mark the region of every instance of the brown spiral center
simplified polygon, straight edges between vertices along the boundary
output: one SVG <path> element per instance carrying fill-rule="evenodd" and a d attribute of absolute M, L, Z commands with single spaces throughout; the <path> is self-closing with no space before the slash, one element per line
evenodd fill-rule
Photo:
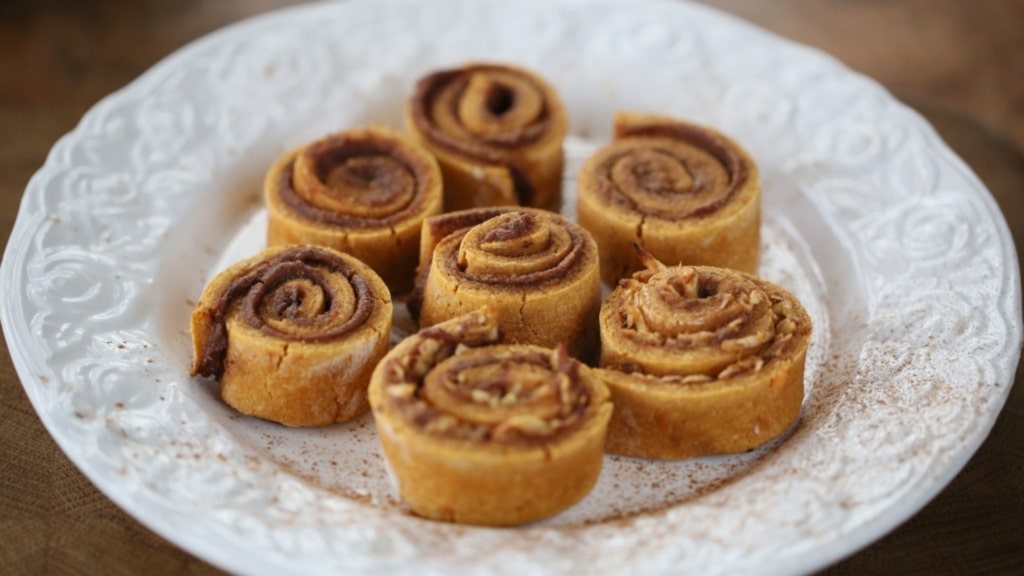
<path fill-rule="evenodd" d="M 304 148 L 296 157 L 292 175 L 292 184 L 295 193 L 309 205 L 328 212 L 360 218 L 381 219 L 403 210 L 413 202 L 417 193 L 417 178 L 406 159 L 397 154 L 398 149 L 365 141 L 353 141 L 341 135 L 319 140 Z"/>
<path fill-rule="evenodd" d="M 672 221 L 705 216 L 721 209 L 744 187 L 753 169 L 744 153 L 726 137 L 714 131 L 697 125 L 657 118 L 616 121 L 615 140 L 590 157 L 585 165 L 583 174 L 590 183 L 588 187 L 608 199 L 627 207 L 630 211 Z"/>
<path fill-rule="evenodd" d="M 618 294 L 612 299 L 617 320 L 611 323 L 617 326 L 629 349 L 620 352 L 622 365 L 634 365 L 645 373 L 661 375 L 682 374 L 715 377 L 728 367 L 742 360 L 761 356 L 772 343 L 776 333 L 776 318 L 769 295 L 749 277 L 718 269 L 683 267 L 667 267 L 657 271 L 646 271 L 623 283 Z"/>
<path fill-rule="evenodd" d="M 259 330 L 271 337 L 308 342 L 330 341 L 344 336 L 364 325 L 376 306 L 369 283 L 337 255 L 312 246 L 296 246 L 282 251 L 234 280 L 222 291 L 217 299 L 209 337 L 195 373 L 220 377 L 227 348 L 227 324 L 230 318 L 239 318 L 245 325 Z"/>
<path fill-rule="evenodd" d="M 512 70 L 495 67 L 476 67 L 465 70 L 443 73 L 427 78 L 435 84 L 425 96 L 428 100 L 424 105 L 427 119 L 433 124 L 432 134 L 440 141 L 485 160 L 487 154 L 478 149 L 470 150 L 466 144 L 475 142 L 483 145 L 500 147 L 520 145 L 534 140 L 543 133 L 547 112 L 544 93 L 532 80 Z"/>
<path fill-rule="evenodd" d="M 560 276 L 572 267 L 582 252 L 584 240 L 579 232 L 574 230 L 557 216 L 534 212 L 512 211 L 498 215 L 472 227 L 459 239 L 455 256 L 455 264 L 461 276 L 479 281 L 518 285 L 540 282 L 548 278 Z"/>
<path fill-rule="evenodd" d="M 629 200 L 641 212 L 668 218 L 680 218 L 708 213 L 726 202 L 735 189 L 729 169 L 715 155 L 704 149 L 680 142 L 659 141 L 655 144 L 641 140 L 622 140 L 612 145 L 613 152 L 598 169 L 604 173 L 603 180 L 614 192 Z"/>
<path fill-rule="evenodd" d="M 434 328 L 422 333 L 419 341 L 406 344 L 406 354 L 384 366 L 383 371 L 389 397 L 405 412 L 410 420 L 429 434 L 475 441 L 517 442 L 549 439 L 561 433 L 573 430 L 583 421 L 593 399 L 593 391 L 584 380 L 579 363 L 568 356 L 563 346 L 553 350 L 527 345 L 487 345 L 497 339 L 492 320 L 487 321 L 492 326 L 465 324 L 454 329 L 459 334 Z"/>
<path fill-rule="evenodd" d="M 374 303 L 369 284 L 339 257 L 314 247 L 294 247 L 286 250 L 233 284 L 228 294 L 244 295 L 241 301 L 243 319 L 248 325 L 278 337 L 308 341 L 318 341 L 334 339 L 355 330 L 364 323 L 372 311 Z"/>
<path fill-rule="evenodd" d="M 304 261 L 284 261 L 268 265 L 250 287 L 241 302 L 243 319 L 247 324 L 268 334 L 283 338 L 310 341 L 333 339 L 361 325 L 369 315 L 372 308 L 372 298 L 365 280 L 357 275 L 347 275 L 341 270 L 326 266 L 326 262 Z"/>
<path fill-rule="evenodd" d="M 462 421 L 477 425 L 499 426 L 503 423 L 533 421 L 544 422 L 571 413 L 573 387 L 568 375 L 557 371 L 557 366 L 553 367 L 549 354 L 535 352 L 495 355 L 492 350 L 477 348 L 449 358 L 437 365 L 425 378 L 421 394 L 433 407 Z"/>

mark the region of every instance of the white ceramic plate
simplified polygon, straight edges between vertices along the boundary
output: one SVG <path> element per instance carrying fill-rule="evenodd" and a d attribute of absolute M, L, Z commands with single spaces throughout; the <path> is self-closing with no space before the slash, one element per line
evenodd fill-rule
<path fill-rule="evenodd" d="M 75 130 L 60 140 L 29 185 L 2 265 L 2 320 L 15 366 L 40 417 L 65 452 L 102 491 L 146 525 L 191 552 L 229 570 L 253 574 L 392 573 L 462 574 L 789 573 L 818 569 L 879 537 L 918 510 L 958 472 L 986 436 L 1007 396 L 1021 344 L 1020 282 L 1011 237 L 989 193 L 925 122 L 876 85 L 828 58 L 701 7 L 680 2 L 480 1 L 354 1 L 284 10 L 225 29 L 179 51 L 89 112 Z M 582 504 L 540 525 L 500 531 L 418 520 L 404 511 L 388 484 L 369 415 L 353 423 L 315 430 L 289 430 L 236 415 L 218 401 L 212 383 L 189 378 L 188 314 L 207 280 L 225 265 L 262 248 L 264 218 L 259 197 L 262 174 L 278 153 L 331 131 L 372 123 L 399 126 L 404 101 L 420 74 L 473 59 L 509 60 L 534 69 L 557 85 L 571 114 L 567 191 L 582 157 L 609 139 L 615 109 L 666 113 L 716 126 L 746 145 L 762 168 L 765 203 L 762 274 L 797 293 L 816 321 L 802 419 L 781 439 L 748 455 L 665 463 L 608 456 L 598 487 Z"/>

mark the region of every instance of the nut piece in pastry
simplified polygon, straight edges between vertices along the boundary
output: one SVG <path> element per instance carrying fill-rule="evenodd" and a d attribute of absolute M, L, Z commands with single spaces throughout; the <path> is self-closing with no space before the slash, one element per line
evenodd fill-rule
<path fill-rule="evenodd" d="M 420 326 L 426 327 L 488 306 L 496 310 L 507 342 L 553 347 L 565 343 L 573 357 L 588 359 L 597 352 L 597 318 L 600 307 L 600 286 L 597 247 L 587 231 L 557 214 L 537 209 L 496 207 L 474 209 L 446 214 L 427 219 L 421 243 L 421 285 L 417 289 Z"/>
<path fill-rule="evenodd" d="M 403 341 L 382 360 L 373 374 L 369 392 L 382 449 L 403 499 L 415 513 L 429 518 L 462 523 L 501 526 L 522 524 L 552 517 L 583 499 L 596 483 L 601 469 L 606 426 L 612 410 L 605 386 L 582 364 L 568 356 L 563 347 L 553 350 L 530 345 L 501 345 L 497 314 L 483 309 L 429 328 Z"/>
<path fill-rule="evenodd" d="M 797 419 L 801 408 L 805 359 L 812 329 L 811 320 L 797 299 L 785 290 L 758 277 L 728 269 L 691 266 L 666 267 L 644 253 L 643 258 L 648 268 L 619 283 L 600 311 L 602 348 L 599 374 L 609 387 L 615 407 L 607 442 L 608 452 L 642 457 L 667 459 L 744 452 L 777 437 Z"/>

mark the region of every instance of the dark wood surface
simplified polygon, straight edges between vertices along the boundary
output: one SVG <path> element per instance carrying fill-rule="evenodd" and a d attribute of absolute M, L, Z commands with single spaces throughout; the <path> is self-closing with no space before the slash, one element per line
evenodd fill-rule
<path fill-rule="evenodd" d="M 790 38 L 826 50 L 855 69 L 877 79 L 930 120 L 950 146 L 974 169 L 999 201 L 1020 249 L 1024 233 L 1024 46 L 1024 1 L 907 0 L 896 2 L 841 0 L 716 0 L 709 3 Z M 24 188 L 54 142 L 75 125 L 83 113 L 107 93 L 122 87 L 173 50 L 228 23 L 294 2 L 263 0 L 175 0 L 125 1 L 4 0 L 0 7 L 0 248 L 5 247 Z M 164 541 L 111 503 L 84 478 L 53 443 L 29 403 L 14 371 L 5 342 L 0 347 L 0 574 L 221 574 L 217 569 Z M 1024 387 L 1019 369 L 1016 385 L 988 440 L 953 482 L 923 510 L 882 539 L 824 571 L 828 574 L 1024 574 Z"/>

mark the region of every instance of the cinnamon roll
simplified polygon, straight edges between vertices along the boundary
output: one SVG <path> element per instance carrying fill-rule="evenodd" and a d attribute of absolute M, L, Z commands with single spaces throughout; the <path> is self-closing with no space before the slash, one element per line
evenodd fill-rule
<path fill-rule="evenodd" d="M 417 294 L 420 326 L 426 327 L 486 306 L 496 309 L 507 341 L 552 347 L 564 342 L 573 356 L 586 359 L 597 346 L 597 318 L 600 307 L 600 286 L 597 247 L 588 232 L 557 214 L 532 208 L 478 208 L 428 218 L 423 227 L 421 273 Z"/>
<path fill-rule="evenodd" d="M 438 71 L 421 78 L 407 107 L 407 123 L 413 136 L 438 157 L 444 176 L 446 210 L 495 205 L 524 205 L 554 209 L 559 204 L 563 162 L 563 141 L 568 129 L 568 117 L 554 89 L 540 77 L 522 68 L 495 64 L 471 64 L 461 68 Z"/>
<path fill-rule="evenodd" d="M 264 187 L 269 219 L 267 238 L 268 244 L 310 244 L 330 247 L 355 256 L 375 270 L 397 294 L 412 288 L 418 253 L 419 229 L 424 218 L 442 212 L 442 182 L 440 169 L 430 153 L 404 136 L 382 128 L 367 128 L 332 134 L 282 155 L 267 173 Z"/>
<path fill-rule="evenodd" d="M 805 357 L 812 330 L 811 320 L 798 300 L 784 289 L 755 276 L 722 268 L 685 266 L 666 267 L 644 253 L 646 269 L 621 282 L 602 306 L 600 375 L 610 389 L 615 409 L 608 431 L 607 452 L 652 458 L 682 458 L 747 451 L 778 436 L 798 418 L 802 401 Z"/>
<path fill-rule="evenodd" d="M 219 273 L 206 287 L 191 317 L 194 352 L 192 375 L 211 376 L 219 381 L 222 399 L 238 411 L 291 426 L 317 426 L 354 418 L 369 409 L 365 391 L 374 366 L 387 351 L 392 318 L 392 304 L 388 289 L 374 271 L 353 257 L 327 248 L 307 246 L 272 247 Z"/>
<path fill-rule="evenodd" d="M 601 255 L 602 278 L 610 285 L 643 267 L 631 246 L 634 241 L 664 263 L 718 266 L 754 273 L 758 265 L 760 229 L 760 188 L 758 167 L 748 153 L 732 140 L 712 129 L 664 117 L 619 113 L 615 116 L 615 140 L 588 158 L 578 174 L 578 222 L 595 236 Z"/>
<path fill-rule="evenodd" d="M 606 427 L 611 411 L 606 388 L 587 367 L 567 355 L 563 347 L 553 350 L 536 346 L 501 344 L 498 315 L 486 308 L 425 329 L 401 342 L 378 364 L 368 389 L 381 446 L 403 500 L 415 513 L 429 518 L 462 523 L 502 526 L 528 523 L 556 515 L 582 499 L 594 486 L 601 470 Z"/>

